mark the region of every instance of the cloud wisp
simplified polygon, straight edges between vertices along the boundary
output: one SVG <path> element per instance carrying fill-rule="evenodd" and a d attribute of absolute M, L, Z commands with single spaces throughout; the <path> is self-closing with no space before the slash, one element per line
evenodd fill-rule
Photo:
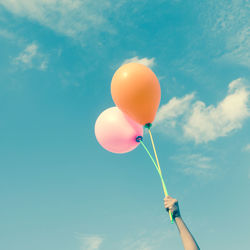
<path fill-rule="evenodd" d="M 38 51 L 38 49 L 39 49 L 37 44 L 33 42 L 33 43 L 30 44 L 26 46 L 26 47 L 17 57 L 13 59 L 13 63 L 22 67 L 25 69 L 34 68 L 38 69 L 43 71 L 47 69 L 48 60 L 47 56 L 46 56 Z"/>
<path fill-rule="evenodd" d="M 124 250 L 135 250 L 133 249 L 140 250 L 150 250 L 159 249 L 159 247 L 161 247 L 167 243 L 165 242 L 171 238 L 175 237 L 175 232 L 171 230 L 168 230 L 168 232 L 163 232 L 156 229 L 152 232 L 148 231 L 141 232 L 136 234 L 132 237 L 128 239 L 127 239 L 121 243 L 121 249 Z"/>
<path fill-rule="evenodd" d="M 0 29 L 0 37 L 2 37 L 9 40 L 14 40 L 16 38 L 14 34 L 14 33 L 11 32 L 5 29 Z"/>
<path fill-rule="evenodd" d="M 171 159 L 178 163 L 181 167 L 180 170 L 183 174 L 188 175 L 202 176 L 207 177 L 212 176 L 212 171 L 215 167 L 212 164 L 212 158 L 204 156 L 200 154 L 191 154 L 187 155 L 180 155 L 172 156 Z"/>
<path fill-rule="evenodd" d="M 195 95 L 194 93 L 187 95 L 182 98 L 173 98 L 166 104 L 160 108 L 155 121 L 154 124 L 160 131 L 166 134 L 173 134 L 180 137 L 180 136 L 186 139 L 195 141 L 195 143 L 204 143 L 215 140 L 219 137 L 227 136 L 233 131 L 241 128 L 244 121 L 250 116 L 249 101 L 250 98 L 249 83 L 240 78 L 231 82 L 228 87 L 228 92 L 225 98 L 215 106 L 213 105 L 207 106 L 204 102 L 195 100 Z"/>
<path fill-rule="evenodd" d="M 219 55 L 216 59 L 216 61 L 221 62 L 229 62 L 241 65 L 250 68 L 250 38 L 249 15 L 249 9 L 250 5 L 248 1 L 227 1 L 223 0 L 219 1 L 212 0 L 207 3 L 203 13 L 201 16 L 205 20 L 205 25 L 204 30 L 213 40 L 220 41 L 224 46 L 221 47 Z M 216 45 L 215 49 L 218 49 L 218 45 Z"/>
<path fill-rule="evenodd" d="M 56 0 L 31 0 L 21 0 L 23 1 L 15 0 L 0 0 L 0 5 L 4 6 L 7 10 L 14 14 L 18 16 L 27 18 L 51 29 L 57 32 L 65 35 L 70 37 L 79 38 L 88 30 L 94 30 L 111 31 L 112 29 L 106 17 L 107 14 L 111 8 L 111 7 L 115 9 L 118 4 L 112 4 L 110 0 L 106 1 L 98 0 L 94 1 L 90 0 L 64 0 L 60 1 Z"/>
<path fill-rule="evenodd" d="M 250 152 L 250 143 L 246 145 L 245 144 L 245 148 L 244 146 L 242 150 L 246 152 Z"/>
<path fill-rule="evenodd" d="M 81 250 L 98 250 L 100 247 L 104 239 L 101 236 L 97 235 L 82 235 L 78 234 L 77 238 L 80 240 L 81 244 Z"/>
<path fill-rule="evenodd" d="M 127 59 L 122 62 L 122 65 L 125 64 L 133 62 L 134 63 L 139 63 L 144 65 L 150 68 L 152 68 L 155 64 L 155 58 L 147 58 L 145 57 L 140 59 L 138 56 L 135 56 L 135 57 Z"/>

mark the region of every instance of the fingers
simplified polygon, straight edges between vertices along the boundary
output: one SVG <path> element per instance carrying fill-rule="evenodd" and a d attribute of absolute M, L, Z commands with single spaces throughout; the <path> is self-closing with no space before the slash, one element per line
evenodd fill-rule
<path fill-rule="evenodd" d="M 167 207 L 173 206 L 177 201 L 175 200 L 171 200 L 169 201 L 164 201 L 164 205 Z"/>
<path fill-rule="evenodd" d="M 168 210 L 172 211 L 173 210 L 176 203 L 177 203 L 179 202 L 175 199 L 169 196 L 166 196 L 164 199 L 164 205 L 167 210 L 168 212 Z"/>
<path fill-rule="evenodd" d="M 174 207 L 173 205 L 171 206 L 165 206 L 166 210 L 168 211 L 168 210 L 172 211 Z"/>
<path fill-rule="evenodd" d="M 173 198 L 169 196 L 166 196 L 164 199 L 164 205 L 165 207 L 167 212 L 169 212 L 169 210 L 172 214 L 173 218 L 179 217 L 180 215 L 179 207 L 177 199 Z"/>
<path fill-rule="evenodd" d="M 173 202 L 175 203 L 178 202 L 177 199 L 173 198 L 169 196 L 167 196 L 164 198 L 164 202 L 170 203 Z"/>
<path fill-rule="evenodd" d="M 168 200 L 173 199 L 172 197 L 168 195 L 168 196 L 165 197 L 164 200 Z"/>
<path fill-rule="evenodd" d="M 174 206 L 176 203 L 175 201 L 171 202 L 165 201 L 164 204 L 165 208 L 169 208 L 171 210 Z"/>
<path fill-rule="evenodd" d="M 168 195 L 168 196 L 165 197 L 164 200 L 176 200 L 176 199 Z"/>

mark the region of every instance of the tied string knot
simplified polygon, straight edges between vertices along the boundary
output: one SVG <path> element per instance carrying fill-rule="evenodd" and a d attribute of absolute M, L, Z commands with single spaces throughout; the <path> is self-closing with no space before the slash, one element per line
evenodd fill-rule
<path fill-rule="evenodd" d="M 139 142 L 143 141 L 143 137 L 141 136 L 137 136 L 136 139 L 137 142 Z"/>

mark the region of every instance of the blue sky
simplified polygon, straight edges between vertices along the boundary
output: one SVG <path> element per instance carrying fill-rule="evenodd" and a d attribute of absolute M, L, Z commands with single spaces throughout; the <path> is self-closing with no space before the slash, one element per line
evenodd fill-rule
<path fill-rule="evenodd" d="M 1 222 L 0 231 L 0 248 L 11 250 L 69 250 L 166 250 L 177 250 L 182 248 L 177 229 L 169 223 L 169 218 L 163 206 L 163 194 L 159 178 L 150 160 L 140 146 L 128 154 L 117 155 L 106 151 L 97 143 L 94 134 L 94 125 L 99 113 L 114 105 L 110 92 L 110 83 L 115 70 L 125 62 L 134 61 L 145 64 L 155 72 L 159 79 L 162 91 L 161 105 L 152 128 L 163 173 L 170 195 L 178 199 L 183 217 L 202 249 L 248 249 L 250 244 L 249 233 L 250 220 L 248 214 L 250 203 L 249 193 L 250 175 L 250 106 L 250 62 L 249 3 L 245 1 L 196 1 L 168 0 L 145 1 L 37 0 L 0 0 L 0 171 Z M 144 142 L 149 146 L 149 138 L 146 132 Z"/>

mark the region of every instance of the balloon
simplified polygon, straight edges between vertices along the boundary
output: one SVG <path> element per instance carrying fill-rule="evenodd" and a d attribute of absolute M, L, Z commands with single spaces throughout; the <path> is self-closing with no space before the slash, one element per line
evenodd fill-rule
<path fill-rule="evenodd" d="M 115 107 L 111 107 L 102 112 L 98 118 L 95 124 L 95 133 L 97 140 L 101 145 L 105 149 L 114 153 L 125 153 L 130 151 L 136 148 L 140 144 L 136 140 L 137 137 L 143 135 L 143 127 L 139 124 L 134 121 L 120 110 L 119 108 Z"/>
<path fill-rule="evenodd" d="M 129 63 L 120 67 L 115 73 L 112 79 L 111 86 L 111 94 L 114 102 L 120 109 L 134 120 L 142 125 L 152 123 L 155 117 L 158 108 L 160 103 L 161 93 L 160 85 L 158 80 L 156 76 L 149 68 L 144 65 L 137 63 Z"/>

